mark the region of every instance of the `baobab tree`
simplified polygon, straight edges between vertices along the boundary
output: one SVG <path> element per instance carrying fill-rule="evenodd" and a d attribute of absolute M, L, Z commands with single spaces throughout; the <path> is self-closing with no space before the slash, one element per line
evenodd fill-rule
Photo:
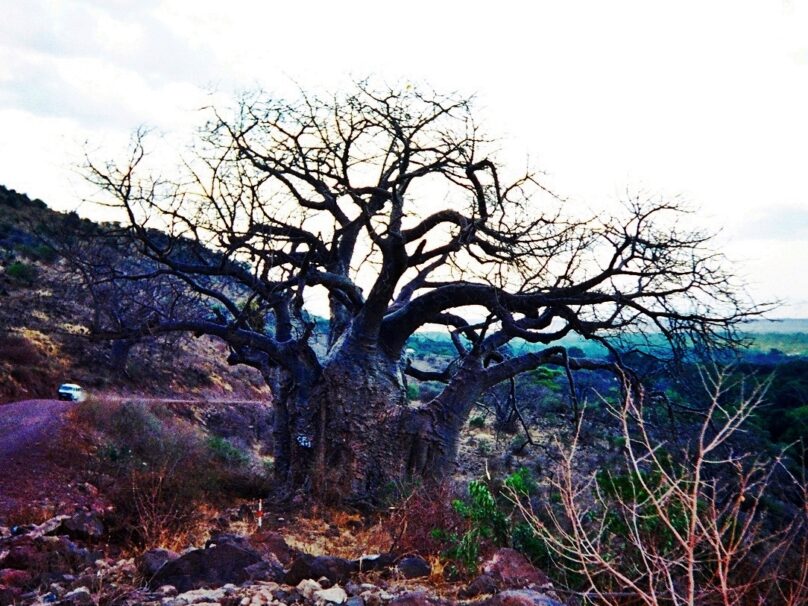
<path fill-rule="evenodd" d="M 394 90 L 360 83 L 350 91 L 327 97 L 303 93 L 298 100 L 279 100 L 260 93 L 245 96 L 227 113 L 212 109 L 194 144 L 171 177 L 147 168 L 146 134 L 137 132 L 128 160 L 122 164 L 89 162 L 89 178 L 106 192 L 105 201 L 123 209 L 139 251 L 208 300 L 210 313 L 188 317 L 163 316 L 115 337 L 183 331 L 216 336 L 230 344 L 230 361 L 259 368 L 271 388 L 275 407 L 274 447 L 277 476 L 287 487 L 330 499 L 364 499 L 390 480 L 441 474 L 452 468 L 460 432 L 476 399 L 494 385 L 543 365 L 562 365 L 569 373 L 620 366 L 620 348 L 614 344 L 624 334 L 661 334 L 674 358 L 693 345 L 715 346 L 734 342 L 734 326 L 756 310 L 744 304 L 704 235 L 679 228 L 677 203 L 627 199 L 620 215 L 577 219 L 567 216 L 566 202 L 545 189 L 532 173 L 513 175 L 497 159 L 494 145 L 473 119 L 472 99 L 404 87 Z M 423 369 L 404 355 L 408 338 L 424 326 L 447 329 L 458 353 L 444 369 Z M 614 353 L 609 361 L 570 356 L 556 341 L 571 333 L 595 340 Z M 446 385 L 435 398 L 416 406 L 407 402 L 403 374 Z M 315 316 L 327 316 L 327 339 L 315 344 Z M 507 345 L 517 339 L 534 345 L 525 353 L 509 357 Z"/>

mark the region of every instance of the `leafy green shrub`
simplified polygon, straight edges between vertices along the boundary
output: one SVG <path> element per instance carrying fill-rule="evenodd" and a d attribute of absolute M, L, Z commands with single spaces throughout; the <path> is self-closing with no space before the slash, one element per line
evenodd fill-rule
<path fill-rule="evenodd" d="M 16 282 L 32 286 L 36 280 L 39 272 L 35 266 L 30 264 L 18 261 L 15 261 L 6 268 L 6 274 Z"/>
<path fill-rule="evenodd" d="M 249 458 L 247 454 L 233 444 L 231 441 L 219 436 L 210 436 L 206 442 L 214 458 L 223 463 L 240 466 L 248 463 Z"/>
<path fill-rule="evenodd" d="M 16 248 L 18 252 L 28 258 L 35 261 L 41 261 L 47 263 L 51 263 L 57 259 L 58 255 L 55 249 L 45 244 L 31 245 L 27 244 L 23 244 Z"/>
<path fill-rule="evenodd" d="M 481 415 L 478 415 L 471 418 L 468 425 L 472 428 L 481 429 L 485 427 L 485 417 Z"/>
<path fill-rule="evenodd" d="M 478 440 L 477 447 L 477 453 L 483 457 L 487 457 L 491 455 L 492 451 L 492 447 L 490 441 L 482 438 Z"/>
<path fill-rule="evenodd" d="M 433 537 L 442 540 L 449 545 L 443 556 L 453 561 L 459 568 L 458 572 L 472 574 L 476 571 L 481 556 L 487 549 L 508 546 L 536 551 L 540 549 L 533 531 L 523 520 L 521 515 L 507 495 L 512 494 L 527 497 L 534 493 L 537 487 L 529 470 L 523 467 L 507 477 L 502 483 L 503 490 L 498 490 L 492 481 L 475 480 L 468 484 L 468 496 L 465 500 L 457 499 L 452 502 L 452 508 L 468 523 L 468 529 L 462 534 L 441 528 L 433 530 Z"/>
<path fill-rule="evenodd" d="M 604 518 L 606 530 L 616 536 L 625 539 L 632 533 L 641 533 L 646 536 L 646 540 L 662 553 L 673 548 L 675 540 L 674 532 L 681 536 L 686 534 L 689 517 L 682 501 L 674 499 L 665 499 L 665 494 L 669 487 L 665 485 L 663 471 L 659 469 L 651 469 L 646 471 L 631 471 L 620 474 L 615 474 L 607 470 L 599 470 L 595 476 L 598 487 L 607 502 L 613 504 L 613 509 L 607 511 Z M 626 518 L 619 509 L 627 503 L 633 504 L 639 521 L 628 527 Z M 670 465 L 669 458 L 660 455 L 660 464 Z M 661 511 L 653 502 L 666 504 Z"/>
<path fill-rule="evenodd" d="M 410 381 L 407 385 L 407 397 L 409 401 L 415 401 L 419 399 L 420 390 L 418 385 Z"/>

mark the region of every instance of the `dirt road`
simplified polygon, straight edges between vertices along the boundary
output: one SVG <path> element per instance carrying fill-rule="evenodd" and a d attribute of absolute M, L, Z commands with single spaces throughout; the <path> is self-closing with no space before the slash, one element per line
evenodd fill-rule
<path fill-rule="evenodd" d="M 63 416 L 72 403 L 55 400 L 28 400 L 0 406 L 0 477 L 8 470 L 7 464 L 11 459 L 26 458 L 43 447 L 47 442 L 55 437 L 63 423 Z"/>
<path fill-rule="evenodd" d="M 65 414 L 73 404 L 56 400 L 28 400 L 0 406 L 0 524 L 6 515 L 28 509 L 35 510 L 52 508 L 75 492 L 72 475 L 52 451 L 50 447 L 57 441 L 58 434 L 65 422 Z"/>

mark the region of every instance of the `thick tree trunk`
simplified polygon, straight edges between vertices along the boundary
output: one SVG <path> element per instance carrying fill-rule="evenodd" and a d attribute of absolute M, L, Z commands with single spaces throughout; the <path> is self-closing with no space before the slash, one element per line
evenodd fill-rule
<path fill-rule="evenodd" d="M 307 386 L 288 382 L 285 396 L 277 404 L 275 434 L 276 464 L 280 479 L 293 491 L 309 493 L 321 500 L 332 502 L 370 501 L 392 482 L 415 478 L 438 477 L 452 470 L 457 450 L 458 437 L 468 415 L 468 410 L 476 394 L 473 375 L 468 382 L 453 383 L 436 401 L 418 406 L 408 403 L 399 361 L 376 350 L 364 350 L 358 345 L 347 344 L 340 347 L 325 364 L 320 374 Z"/>
<path fill-rule="evenodd" d="M 136 342 L 132 339 L 121 339 L 112 341 L 110 355 L 110 366 L 114 372 L 121 376 L 127 375 L 127 366 L 130 353 Z"/>

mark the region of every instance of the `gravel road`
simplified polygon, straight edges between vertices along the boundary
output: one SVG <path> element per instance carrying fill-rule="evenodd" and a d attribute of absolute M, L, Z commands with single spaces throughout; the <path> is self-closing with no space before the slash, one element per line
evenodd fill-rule
<path fill-rule="evenodd" d="M 53 400 L 28 400 L 0 406 L 0 474 L 9 469 L 6 464 L 10 458 L 23 458 L 35 451 L 40 450 L 47 442 L 55 437 L 63 422 L 63 416 L 72 404 L 68 402 Z"/>

